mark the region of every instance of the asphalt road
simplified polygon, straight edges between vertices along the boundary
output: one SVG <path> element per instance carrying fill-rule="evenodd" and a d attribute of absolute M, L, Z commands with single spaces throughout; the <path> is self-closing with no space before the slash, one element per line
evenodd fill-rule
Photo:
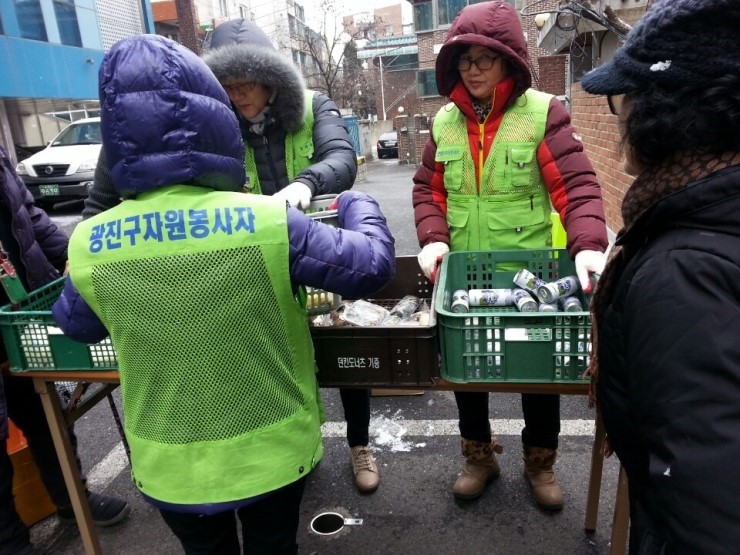
<path fill-rule="evenodd" d="M 427 392 L 415 395 L 374 396 L 372 400 L 371 445 L 376 455 L 382 476 L 379 490 L 371 495 L 360 495 L 352 485 L 341 404 L 336 389 L 323 389 L 327 417 L 324 459 L 310 477 L 303 502 L 299 534 L 300 554 L 426 554 L 560 554 L 579 555 L 608 553 L 618 462 L 609 458 L 605 463 L 598 526 L 594 535 L 583 532 L 594 417 L 583 396 L 562 397 L 562 430 L 557 472 L 565 493 L 565 508 L 554 515 L 540 511 L 533 502 L 522 470 L 520 432 L 523 423 L 518 394 L 490 394 L 490 414 L 495 434 L 506 450 L 499 458 L 503 473 L 476 502 L 460 503 L 454 500 L 450 490 L 462 466 L 454 398 L 451 392 Z M 177 554 L 183 551 L 155 510 L 142 500 L 130 480 L 129 469 L 109 407 L 102 402 L 77 423 L 83 467 L 94 490 L 124 497 L 133 507 L 126 522 L 98 532 L 105 554 Z M 378 199 L 396 239 L 397 256 L 415 255 L 418 251 L 410 198 L 414 168 L 389 159 L 369 161 L 366 180 L 354 186 Z M 76 526 L 60 525 L 53 516 L 32 527 L 32 538 L 42 553 L 68 555 L 83 553 Z M 362 525 L 346 526 L 336 534 L 321 537 L 309 529 L 312 518 L 325 511 L 336 511 L 345 516 L 362 519 Z M 54 220 L 70 234 L 80 217 L 81 204 L 74 203 L 51 210 Z"/>

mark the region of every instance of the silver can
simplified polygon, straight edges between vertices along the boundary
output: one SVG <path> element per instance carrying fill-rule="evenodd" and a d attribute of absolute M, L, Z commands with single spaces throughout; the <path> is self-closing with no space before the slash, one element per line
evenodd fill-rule
<path fill-rule="evenodd" d="M 469 312 L 469 302 L 468 291 L 463 289 L 453 291 L 452 298 L 451 307 L 451 311 L 455 313 L 465 313 Z"/>
<path fill-rule="evenodd" d="M 520 269 L 513 279 L 513 283 L 535 295 L 537 294 L 537 288 L 547 283 L 527 269 Z"/>
<path fill-rule="evenodd" d="M 536 312 L 538 307 L 536 302 L 528 291 L 524 289 L 516 289 L 512 291 L 512 298 L 515 305 L 520 312 Z"/>
<path fill-rule="evenodd" d="M 553 303 L 540 303 L 538 307 L 538 311 L 541 312 L 558 312 L 558 308 L 557 304 Z"/>
<path fill-rule="evenodd" d="M 472 289 L 468 291 L 469 306 L 508 306 L 512 304 L 512 294 L 511 289 Z"/>
<path fill-rule="evenodd" d="M 578 291 L 578 279 L 574 276 L 568 276 L 555 281 L 545 284 L 537 288 L 537 295 L 542 302 L 551 303 L 562 297 L 572 295 Z"/>
<path fill-rule="evenodd" d="M 582 305 L 580 301 L 577 297 L 573 296 L 568 296 L 560 299 L 559 301 L 563 312 L 570 312 L 583 311 Z"/>

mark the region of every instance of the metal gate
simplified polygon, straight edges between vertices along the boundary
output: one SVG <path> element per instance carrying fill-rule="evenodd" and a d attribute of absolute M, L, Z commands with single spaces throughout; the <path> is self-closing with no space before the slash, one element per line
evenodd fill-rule
<path fill-rule="evenodd" d="M 360 138 L 359 129 L 359 118 L 356 116 L 343 116 L 343 118 L 351 138 L 356 153 L 359 157 L 361 154 Z"/>

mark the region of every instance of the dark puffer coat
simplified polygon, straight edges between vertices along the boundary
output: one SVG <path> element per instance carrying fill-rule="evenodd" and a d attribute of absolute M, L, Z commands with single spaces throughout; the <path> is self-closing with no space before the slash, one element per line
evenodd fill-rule
<path fill-rule="evenodd" d="M 15 172 L 4 148 L 0 145 L 0 218 L 3 218 L 2 227 L 2 243 L 23 282 L 26 290 L 36 289 L 60 277 L 66 264 L 68 239 L 65 233 L 52 222 L 44 211 L 34 205 L 32 196 Z M 0 440 L 5 439 L 7 434 L 7 409 L 2 380 L 0 378 Z M 0 287 L 0 305 L 8 302 L 5 292 Z M 0 344 L 0 362 L 6 361 L 4 345 Z"/>
<path fill-rule="evenodd" d="M 509 4 L 498 2 L 484 2 L 466 7 L 453 22 L 436 61 L 436 79 L 439 92 L 449 97 L 466 117 L 470 150 L 473 160 L 478 160 L 479 149 L 483 149 L 483 157 L 487 158 L 505 111 L 531 86 L 531 75 L 528 63 L 526 40 L 522 34 L 516 11 Z M 585 153 L 579 136 L 571 125 L 568 113 L 559 101 L 553 96 L 548 111 L 544 138 L 536 150 L 537 161 L 553 206 L 560 216 L 568 235 L 568 250 L 572 256 L 585 249 L 604 252 L 608 243 L 600 188 L 593 169 Z M 437 148 L 434 139 L 430 137 L 423 152 L 422 162 L 414 176 L 413 201 L 418 240 L 421 246 L 434 242 L 449 243 L 449 228 L 446 220 L 447 192 L 444 186 L 444 163 L 435 161 Z M 510 77 L 498 84 L 495 93 L 495 103 L 485 123 L 480 125 L 468 93 L 461 81 L 457 61 L 461 53 L 471 45 L 482 45 L 499 53 L 506 59 Z"/>
<path fill-rule="evenodd" d="M 633 534 L 642 537 L 644 553 L 737 553 L 740 540 L 740 480 L 737 475 L 740 458 L 740 342 L 738 338 L 740 304 L 740 165 L 718 172 L 662 198 L 637 219 L 617 244 L 641 245 L 620 276 L 599 330 L 598 400 L 610 442 L 629 476 Z"/>

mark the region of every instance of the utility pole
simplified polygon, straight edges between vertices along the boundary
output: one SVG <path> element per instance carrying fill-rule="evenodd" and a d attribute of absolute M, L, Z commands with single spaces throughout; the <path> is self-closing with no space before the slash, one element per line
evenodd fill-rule
<path fill-rule="evenodd" d="M 387 120 L 385 104 L 384 89 L 384 82 L 383 65 L 382 54 L 379 57 L 380 78 L 381 92 L 381 101 L 383 113 L 383 120 Z"/>
<path fill-rule="evenodd" d="M 192 51 L 197 55 L 201 55 L 196 30 L 198 23 L 196 20 L 196 11 L 192 0 L 175 0 L 175 5 L 178 18 L 179 27 L 180 43 Z"/>

